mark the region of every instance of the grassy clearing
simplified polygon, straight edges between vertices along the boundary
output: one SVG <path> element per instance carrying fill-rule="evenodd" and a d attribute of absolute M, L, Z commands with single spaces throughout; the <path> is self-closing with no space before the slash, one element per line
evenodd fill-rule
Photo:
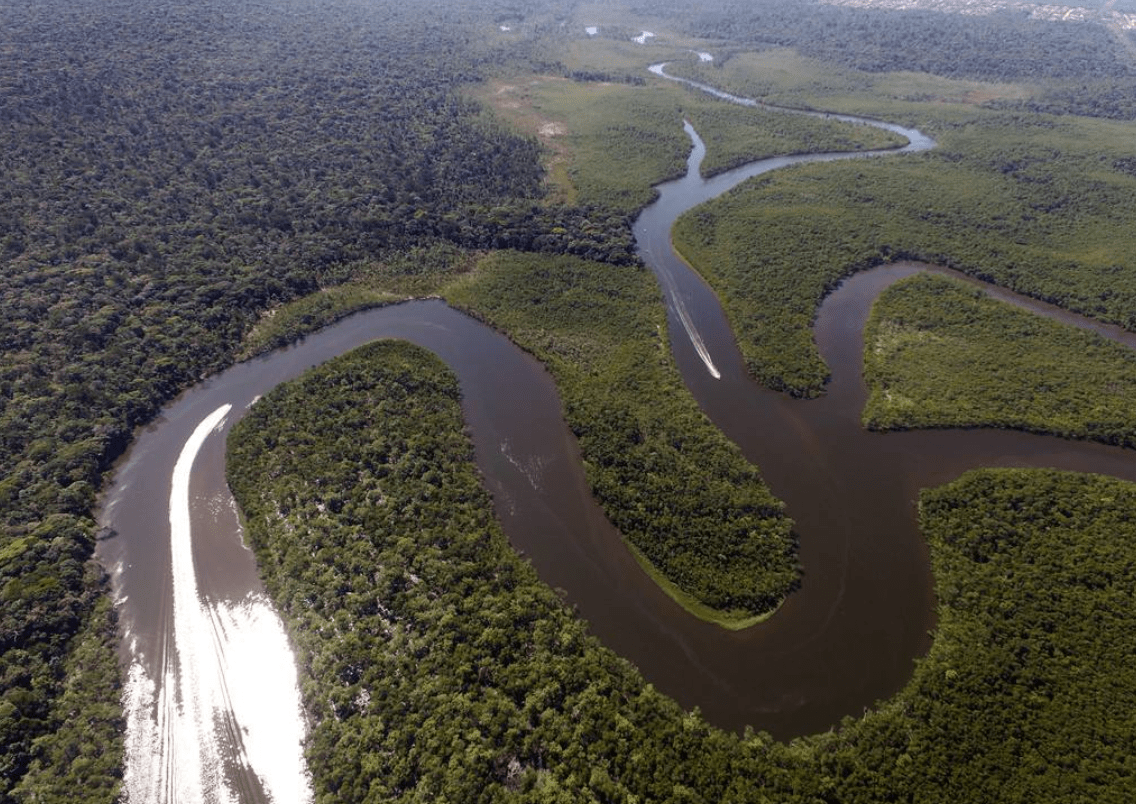
<path fill-rule="evenodd" d="M 645 73 L 651 60 L 665 60 L 666 51 L 646 50 L 639 45 L 601 40 L 596 42 L 574 41 L 568 47 L 574 54 L 567 67 L 598 75 L 619 75 L 646 81 L 645 85 L 596 81 L 576 81 L 554 76 L 519 76 L 495 81 L 478 88 L 476 97 L 512 125 L 540 139 L 546 150 L 545 162 L 551 201 L 609 206 L 631 213 L 653 199 L 652 185 L 682 174 L 690 145 L 680 123 L 689 118 L 708 146 L 703 172 L 710 175 L 748 161 L 776 154 L 879 148 L 901 144 L 898 138 L 886 132 L 829 121 L 808 119 L 733 106 Z M 689 58 L 689 51 L 677 50 L 672 54 L 679 59 Z"/>
<path fill-rule="evenodd" d="M 910 72 L 868 73 L 811 59 L 787 48 L 774 48 L 759 52 L 726 52 L 723 58 L 707 64 L 687 58 L 683 63 L 675 65 L 675 71 L 740 94 L 778 104 L 853 113 L 882 115 L 899 123 L 905 114 L 918 114 L 929 107 L 974 106 L 994 100 L 1019 101 L 1035 96 L 1038 88 L 1025 83 L 993 83 L 945 78 L 928 74 Z"/>
<path fill-rule="evenodd" d="M 576 81 L 538 75 L 490 85 L 482 98 L 514 125 L 539 137 L 546 147 L 549 180 L 554 190 L 552 198 L 584 204 L 597 204 L 630 212 L 648 203 L 653 196 L 652 185 L 681 173 L 690 143 L 681 129 L 681 117 L 674 92 L 668 88 Z"/>

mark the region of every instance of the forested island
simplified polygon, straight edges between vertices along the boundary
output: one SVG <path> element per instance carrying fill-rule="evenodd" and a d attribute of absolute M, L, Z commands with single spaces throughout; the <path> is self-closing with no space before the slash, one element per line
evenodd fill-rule
<path fill-rule="evenodd" d="M 784 106 L 848 112 L 920 126 L 941 144 L 922 156 L 802 167 L 756 180 L 688 215 L 674 231 L 679 249 L 721 297 L 753 377 L 797 396 L 823 395 L 827 373 L 810 335 L 817 304 L 848 274 L 903 257 L 939 263 L 1130 330 L 1134 329 L 1136 34 L 1111 23 L 846 7 L 798 0 L 763 4 L 605 4 L 400 2 L 165 3 L 0 0 L 0 339 L 0 802 L 115 801 L 124 797 L 122 679 L 110 579 L 96 559 L 98 494 L 139 427 L 200 378 L 364 308 L 436 294 L 504 332 L 550 368 L 597 499 L 651 573 L 700 616 L 739 625 L 773 612 L 800 582 L 792 524 L 753 466 L 700 413 L 669 357 L 660 292 L 633 249 L 631 222 L 658 182 L 683 172 L 686 117 L 706 138 L 711 172 L 770 154 L 888 147 L 896 141 L 875 130 L 722 106 L 649 76 L 645 65 L 667 59 L 676 73 Z M 1048 471 L 978 471 L 920 496 L 919 515 L 935 572 L 939 619 L 932 648 L 901 693 L 826 733 L 782 744 L 758 732 L 726 733 L 669 700 L 597 640 L 503 539 L 465 441 L 456 382 L 432 356 L 403 344 L 380 344 L 337 360 L 258 403 L 233 438 L 230 476 L 264 575 L 295 643 L 310 731 L 307 753 L 316 800 L 719 801 L 1124 801 L 1131 792 L 1136 735 L 1131 606 L 1136 498 L 1129 483 Z M 865 414 L 870 427 L 1000 426 L 1133 445 L 1132 419 L 1123 405 L 1132 357 L 1032 320 L 1010 318 L 937 279 L 897 286 L 880 304 L 869 330 L 868 380 L 881 390 Z M 968 387 L 968 361 L 995 364 L 996 394 Z M 320 483 L 337 488 L 334 506 L 311 489 Z"/>

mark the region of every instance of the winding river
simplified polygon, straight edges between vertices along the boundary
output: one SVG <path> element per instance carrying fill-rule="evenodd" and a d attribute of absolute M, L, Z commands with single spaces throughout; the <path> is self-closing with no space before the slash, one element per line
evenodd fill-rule
<path fill-rule="evenodd" d="M 1048 466 L 1136 478 L 1130 451 L 1005 431 L 932 431 L 882 435 L 862 431 L 862 329 L 872 301 L 889 283 L 931 267 L 898 263 L 856 275 L 824 301 L 816 326 L 817 343 L 833 374 L 826 397 L 803 403 L 751 383 L 715 295 L 670 249 L 669 231 L 676 216 L 754 175 L 791 164 L 885 154 L 826 154 L 764 160 L 704 181 L 698 174 L 704 146 L 688 125 L 694 145 L 686 178 L 660 186 L 660 199 L 643 213 L 635 227 L 639 249 L 665 289 L 673 350 L 683 376 L 705 412 L 756 463 L 797 524 L 805 573 L 801 589 L 768 622 L 739 632 L 726 631 L 689 616 L 647 579 L 590 496 L 574 438 L 563 423 L 557 391 L 541 366 L 500 335 L 438 301 L 416 301 L 357 314 L 289 348 L 233 367 L 187 391 L 137 436 L 104 497 L 99 521 L 112 534 L 98 546 L 118 597 L 125 661 L 129 668 L 126 790 L 129 802 L 310 801 L 299 752 L 304 730 L 293 661 L 279 621 L 265 600 L 224 477 L 224 436 L 258 396 L 328 359 L 376 338 L 404 338 L 434 351 L 458 374 L 478 461 L 506 534 L 549 585 L 562 589 L 602 642 L 634 662 L 654 685 L 726 729 L 751 725 L 782 739 L 822 730 L 896 692 L 910 678 L 913 660 L 927 651 L 935 604 L 927 548 L 916 527 L 914 504 L 919 488 L 943 483 L 976 466 Z M 1135 336 L 994 288 L 988 293 L 1136 346 Z M 920 133 L 888 126 L 909 138 L 905 152 L 934 146 Z"/>

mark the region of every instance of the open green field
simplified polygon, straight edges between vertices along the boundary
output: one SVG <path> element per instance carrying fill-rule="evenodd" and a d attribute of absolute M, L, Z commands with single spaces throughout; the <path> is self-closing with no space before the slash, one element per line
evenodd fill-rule
<path fill-rule="evenodd" d="M 710 63 L 703 63 L 688 56 L 674 63 L 673 71 L 740 95 L 781 105 L 883 117 L 890 121 L 916 125 L 920 115 L 942 113 L 956 106 L 971 107 L 994 101 L 1015 101 L 1030 98 L 1038 88 L 1027 80 L 999 83 L 951 78 L 916 72 L 891 72 L 869 73 L 808 58 L 791 48 L 775 47 L 758 52 L 727 48 L 723 57 Z"/>

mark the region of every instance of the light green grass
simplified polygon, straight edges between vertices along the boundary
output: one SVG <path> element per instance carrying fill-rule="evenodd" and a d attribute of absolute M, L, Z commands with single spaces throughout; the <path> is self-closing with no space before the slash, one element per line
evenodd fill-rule
<path fill-rule="evenodd" d="M 693 595 L 686 592 L 661 573 L 642 552 L 633 544 L 625 542 L 634 557 L 644 571 L 660 588 L 666 594 L 690 614 L 700 619 L 717 625 L 727 630 L 740 631 L 768 620 L 779 610 L 780 605 L 766 612 L 755 615 L 743 609 L 723 610 L 710 607 Z"/>
<path fill-rule="evenodd" d="M 687 58 L 674 66 L 674 71 L 739 94 L 782 105 L 872 115 L 881 115 L 898 122 L 932 114 L 949 116 L 955 113 L 953 107 L 973 109 L 979 104 L 994 100 L 1014 101 L 1032 97 L 1038 90 L 1028 83 L 994 83 L 953 79 L 913 72 L 868 73 L 811 59 L 787 48 L 774 48 L 760 52 L 738 52 L 711 63 L 703 63 Z"/>
<path fill-rule="evenodd" d="M 474 97 L 519 129 L 537 136 L 546 147 L 546 163 L 554 199 L 573 203 L 601 205 L 634 212 L 654 197 L 653 185 L 683 174 L 691 143 L 681 128 L 684 119 L 689 119 L 707 144 L 708 152 L 702 171 L 709 175 L 745 162 L 772 155 L 835 150 L 859 150 L 900 145 L 902 139 L 876 129 L 782 114 L 723 103 L 700 92 L 647 74 L 648 52 L 629 73 L 646 81 L 644 85 L 592 81 L 583 82 L 550 76 L 515 76 L 483 85 Z M 600 72 L 627 71 L 626 62 L 617 56 L 623 49 L 599 44 L 589 70 Z"/>

